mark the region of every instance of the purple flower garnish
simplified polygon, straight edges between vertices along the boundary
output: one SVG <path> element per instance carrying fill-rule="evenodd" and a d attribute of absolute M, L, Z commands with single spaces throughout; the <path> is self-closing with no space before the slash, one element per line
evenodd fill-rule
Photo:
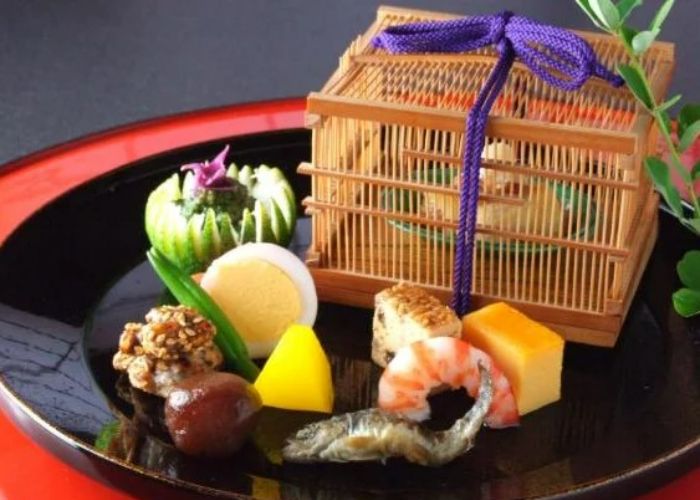
<path fill-rule="evenodd" d="M 229 190 L 233 188 L 233 184 L 230 178 L 227 177 L 226 172 L 225 159 L 229 150 L 228 144 L 212 161 L 205 161 L 201 163 L 194 163 L 185 165 L 181 167 L 182 171 L 190 170 L 194 172 L 195 176 L 195 185 L 197 190 L 202 190 L 206 189 L 213 190 Z"/>

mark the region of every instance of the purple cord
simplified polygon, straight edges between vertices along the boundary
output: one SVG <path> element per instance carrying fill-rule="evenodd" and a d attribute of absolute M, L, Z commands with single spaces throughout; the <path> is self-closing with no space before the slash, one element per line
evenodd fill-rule
<path fill-rule="evenodd" d="M 469 112 L 466 124 L 460 193 L 460 206 L 454 265 L 452 306 L 460 316 L 468 311 L 473 271 L 473 261 L 481 156 L 485 141 L 485 130 L 491 108 L 506 83 L 509 71 L 517 57 L 536 75 L 549 84 L 566 91 L 578 90 L 591 76 L 599 77 L 618 87 L 624 83 L 622 78 L 610 71 L 599 62 L 593 49 L 585 40 L 567 30 L 539 23 L 504 10 L 501 14 L 460 18 L 446 21 L 429 21 L 389 27 L 373 39 L 373 45 L 393 53 L 429 53 L 466 52 L 493 45 L 497 47 L 499 59 Z"/>

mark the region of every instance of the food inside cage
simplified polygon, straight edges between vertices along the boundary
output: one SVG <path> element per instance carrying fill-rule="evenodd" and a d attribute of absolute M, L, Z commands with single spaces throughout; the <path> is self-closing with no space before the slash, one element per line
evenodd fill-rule
<path fill-rule="evenodd" d="M 575 193 L 560 183 L 538 179 L 533 179 L 514 170 L 500 170 L 499 165 L 512 166 L 516 161 L 516 156 L 512 147 L 504 141 L 494 141 L 485 145 L 482 155 L 483 164 L 479 172 L 479 190 L 481 194 L 477 210 L 477 225 L 484 227 L 516 233 L 532 232 L 557 237 L 572 231 L 578 232 L 583 226 L 579 223 L 569 224 L 569 211 L 578 207 L 576 198 L 584 197 L 583 193 Z M 455 193 L 443 194 L 427 191 L 421 195 L 418 212 L 427 218 L 455 222 L 459 220 L 459 193 L 461 179 L 456 168 L 434 168 L 429 168 L 421 175 L 414 175 L 418 179 L 434 185 L 449 186 Z M 477 235 L 477 240 L 490 239 L 484 235 Z M 587 222 L 589 227 L 595 222 L 594 217 Z"/>
<path fill-rule="evenodd" d="M 451 194 L 444 194 L 432 192 L 425 192 L 422 197 L 422 203 L 420 212 L 427 216 L 450 221 L 458 221 L 459 213 L 459 199 L 460 177 L 456 168 L 431 166 L 423 171 L 419 171 L 414 177 L 420 181 L 429 184 L 452 188 L 455 192 Z M 517 174 L 494 170 L 483 164 L 479 174 L 480 191 L 489 194 L 503 193 L 507 196 L 513 196 L 518 197 L 519 180 Z M 482 162 L 496 162 L 512 164 L 516 158 L 512 147 L 504 141 L 495 141 L 485 145 L 482 154 Z"/>
<path fill-rule="evenodd" d="M 477 213 L 477 224 L 486 227 L 490 227 L 506 231 L 523 233 L 531 231 L 536 233 L 557 236 L 561 235 L 563 222 L 563 206 L 554 186 L 547 183 L 538 183 L 533 185 L 507 184 L 496 194 L 501 194 L 505 197 L 513 195 L 515 203 L 480 202 Z"/>
<path fill-rule="evenodd" d="M 490 175 L 488 171 L 480 180 L 480 185 L 485 186 L 492 182 L 493 187 L 489 188 L 484 187 L 482 191 L 489 192 L 500 200 L 479 199 L 477 213 L 477 225 L 512 232 L 534 232 L 557 236 L 567 231 L 564 206 L 571 206 L 570 200 L 556 183 L 518 183 L 516 175 L 504 176 Z M 433 195 L 427 193 L 423 195 L 420 213 L 431 219 L 457 221 L 459 217 L 459 201 L 457 196 Z M 451 185 L 457 188 L 460 182 L 455 175 Z"/>

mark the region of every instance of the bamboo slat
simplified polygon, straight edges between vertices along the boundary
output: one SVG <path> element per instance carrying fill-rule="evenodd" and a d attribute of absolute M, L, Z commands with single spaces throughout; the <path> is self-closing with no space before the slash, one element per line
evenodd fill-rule
<path fill-rule="evenodd" d="M 309 112 L 325 116 L 335 116 L 402 125 L 412 126 L 419 125 L 427 128 L 459 132 L 464 130 L 465 124 L 464 112 L 438 110 L 416 106 L 407 107 L 391 103 L 370 102 L 355 98 L 331 95 L 323 95 L 311 92 L 307 100 L 307 108 Z M 490 136 L 496 136 L 506 139 L 519 139 L 550 144 L 599 149 L 616 153 L 631 154 L 635 152 L 637 139 L 633 134 L 613 131 L 604 132 L 594 128 L 586 129 L 525 119 L 514 119 L 503 117 L 490 117 L 485 133 Z"/>

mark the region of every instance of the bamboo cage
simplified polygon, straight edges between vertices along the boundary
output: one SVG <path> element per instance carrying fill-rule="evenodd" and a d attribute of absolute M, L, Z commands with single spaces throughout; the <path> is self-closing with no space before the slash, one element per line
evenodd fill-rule
<path fill-rule="evenodd" d="M 491 112 L 482 159 L 472 294 L 474 307 L 505 300 L 562 334 L 567 340 L 603 346 L 614 345 L 656 238 L 658 198 L 643 170 L 642 158 L 655 151 L 657 134 L 649 115 L 638 107 L 629 91 L 592 79 L 579 92 L 566 92 L 547 85 L 516 61 L 503 92 Z M 380 6 L 375 22 L 341 55 L 339 67 L 320 92 L 310 93 L 307 102 L 307 125 L 312 131 L 311 161 L 300 164 L 298 171 L 311 176 L 312 194 L 303 202 L 312 219 L 312 241 L 306 258 L 322 300 L 372 308 L 374 293 L 401 280 L 419 284 L 446 301 L 450 299 L 458 206 L 458 186 L 466 114 L 495 63 L 497 54 L 489 49 L 465 54 L 393 55 L 372 47 L 370 39 L 387 26 L 430 19 L 449 19 L 454 15 Z M 674 45 L 656 42 L 643 59 L 657 99 L 666 93 L 674 63 Z M 626 59 L 622 46 L 609 36 L 580 32 L 609 68 Z"/>

